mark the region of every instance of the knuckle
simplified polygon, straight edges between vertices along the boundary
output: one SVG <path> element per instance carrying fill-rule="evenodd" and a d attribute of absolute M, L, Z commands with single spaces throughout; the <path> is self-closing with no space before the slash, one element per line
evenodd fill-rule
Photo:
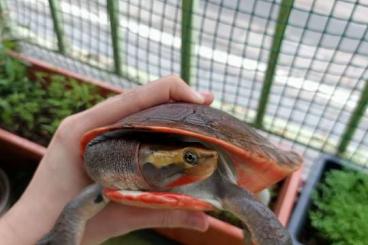
<path fill-rule="evenodd" d="M 120 97 L 120 100 L 124 102 L 129 102 L 134 101 L 135 105 L 135 109 L 143 109 L 142 106 L 143 105 L 145 100 L 144 96 L 141 95 L 143 86 L 140 86 L 130 90 Z M 134 109 L 133 107 L 132 109 Z"/>
<path fill-rule="evenodd" d="M 175 74 L 170 74 L 169 77 L 174 80 L 179 81 L 181 82 L 182 80 L 179 75 L 174 73 Z"/>
<path fill-rule="evenodd" d="M 179 84 L 185 84 L 185 83 L 181 78 L 179 75 L 175 74 L 172 74 L 168 76 L 167 79 L 165 79 L 166 82 L 170 84 L 174 84 L 172 83 Z"/>
<path fill-rule="evenodd" d="M 62 120 L 58 128 L 55 133 L 54 137 L 56 141 L 63 144 L 67 144 L 72 141 L 77 140 L 78 140 L 79 136 L 78 129 L 78 118 L 76 114 L 67 117 Z"/>
<path fill-rule="evenodd" d="M 121 100 L 124 100 L 134 98 L 136 97 L 139 91 L 139 89 L 142 87 L 137 87 L 133 89 L 130 89 L 123 94 L 119 95 L 118 94 L 118 98 Z"/>

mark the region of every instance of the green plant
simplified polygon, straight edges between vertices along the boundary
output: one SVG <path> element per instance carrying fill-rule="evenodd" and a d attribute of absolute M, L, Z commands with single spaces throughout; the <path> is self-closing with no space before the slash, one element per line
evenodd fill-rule
<path fill-rule="evenodd" d="M 312 195 L 312 199 L 315 206 L 310 212 L 311 223 L 314 228 L 318 230 L 321 236 L 331 242 L 331 244 L 343 245 L 359 245 L 368 244 L 368 175 L 364 173 L 350 170 L 330 170 L 326 176 L 324 182 L 319 185 L 316 192 Z"/>
<path fill-rule="evenodd" d="M 79 83 L 75 80 L 66 78 L 58 75 L 51 75 L 39 72 L 35 74 L 35 80 L 29 79 L 27 75 L 27 66 L 14 58 L 8 56 L 5 52 L 0 50 L 0 126 L 44 145 L 47 145 L 52 136 L 62 119 L 71 114 L 81 111 L 90 107 L 103 99 L 99 94 L 95 86 Z"/>

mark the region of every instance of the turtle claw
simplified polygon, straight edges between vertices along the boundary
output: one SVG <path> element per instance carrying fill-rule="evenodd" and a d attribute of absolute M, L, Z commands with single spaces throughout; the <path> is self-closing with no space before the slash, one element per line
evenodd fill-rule
<path fill-rule="evenodd" d="M 248 228 L 246 227 L 248 226 L 244 226 L 243 232 L 244 240 L 244 244 L 248 245 L 252 245 L 253 244 L 252 241 L 252 235 Z"/>
<path fill-rule="evenodd" d="M 81 240 L 82 240 L 85 227 L 87 221 L 98 213 L 102 209 L 105 207 L 108 201 L 102 194 L 102 187 L 98 184 L 94 184 L 87 187 L 77 196 L 68 203 L 64 208 L 51 231 L 45 235 L 42 239 L 37 242 L 37 245 L 63 245 L 61 244 L 75 245 L 80 244 Z"/>

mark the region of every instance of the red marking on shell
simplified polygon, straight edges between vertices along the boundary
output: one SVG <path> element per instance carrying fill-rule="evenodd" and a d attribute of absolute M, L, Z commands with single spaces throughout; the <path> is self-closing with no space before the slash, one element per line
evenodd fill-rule
<path fill-rule="evenodd" d="M 133 194 L 125 193 L 122 191 L 110 189 L 104 189 L 104 195 L 111 200 L 117 202 L 128 205 L 143 207 L 156 208 L 179 209 L 195 210 L 202 211 L 207 211 L 215 209 L 210 203 L 204 201 L 185 194 L 179 194 L 163 192 L 143 192 L 140 194 Z"/>

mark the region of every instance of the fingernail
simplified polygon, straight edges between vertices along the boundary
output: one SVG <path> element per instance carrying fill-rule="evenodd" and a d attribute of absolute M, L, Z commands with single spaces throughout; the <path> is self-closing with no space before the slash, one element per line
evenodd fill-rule
<path fill-rule="evenodd" d="M 209 105 L 213 103 L 212 102 L 214 101 L 214 94 L 212 92 L 208 91 L 202 91 L 200 92 L 202 96 L 203 97 L 205 98 L 205 102 L 203 102 Z"/>
<path fill-rule="evenodd" d="M 198 103 L 204 103 L 205 99 L 203 95 L 195 90 L 193 89 L 192 89 L 195 96 L 198 101 Z"/>
<path fill-rule="evenodd" d="M 209 91 L 202 91 L 199 93 L 203 96 L 208 96 L 213 94 Z"/>

